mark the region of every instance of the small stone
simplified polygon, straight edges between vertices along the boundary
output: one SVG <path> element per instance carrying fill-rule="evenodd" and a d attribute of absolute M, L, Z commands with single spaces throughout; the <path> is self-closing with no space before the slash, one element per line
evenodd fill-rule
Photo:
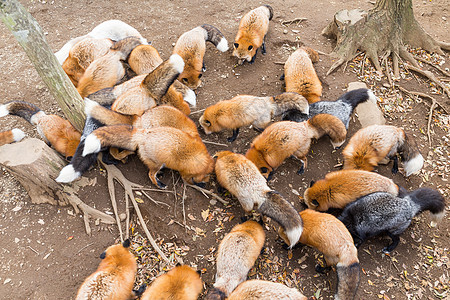
<path fill-rule="evenodd" d="M 7 280 L 6 278 L 3 284 L 6 284 L 12 281 L 12 279 L 11 278 L 7 278 Z"/>
<path fill-rule="evenodd" d="M 120 220 L 123 221 L 126 219 L 126 214 L 125 213 L 121 213 L 119 216 Z"/>
<path fill-rule="evenodd" d="M 288 32 L 288 30 L 286 28 L 284 31 L 283 29 L 283 34 L 287 34 Z"/>

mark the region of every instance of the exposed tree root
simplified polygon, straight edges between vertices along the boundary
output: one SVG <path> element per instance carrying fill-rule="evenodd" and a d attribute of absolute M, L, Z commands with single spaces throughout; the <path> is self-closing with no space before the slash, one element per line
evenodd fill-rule
<path fill-rule="evenodd" d="M 415 59 L 422 62 L 427 64 L 435 68 L 441 72 L 443 74 L 448 77 L 450 77 L 450 73 L 443 69 L 437 65 L 428 61 L 427 60 L 417 56 L 414 56 Z"/>
<path fill-rule="evenodd" d="M 437 104 L 438 105 L 446 112 L 447 112 L 445 108 L 434 98 L 426 94 L 418 92 L 409 91 L 406 89 L 400 86 L 397 87 L 403 92 L 410 95 L 413 95 L 432 100 L 428 116 L 427 129 L 427 135 L 430 148 L 432 146 L 431 133 L 430 134 L 432 117 L 435 108 Z"/>
<path fill-rule="evenodd" d="M 308 19 L 306 18 L 296 18 L 292 20 L 286 20 L 281 22 L 281 24 L 287 26 L 292 24 L 293 23 L 297 23 L 297 24 L 303 21 L 305 21 Z"/>
<path fill-rule="evenodd" d="M 442 83 L 438 80 L 432 72 L 423 70 L 419 68 L 415 67 L 405 64 L 405 67 L 406 69 L 414 71 L 418 73 L 432 81 L 444 90 L 444 94 L 445 92 L 450 99 L 450 92 L 448 88 Z"/>
<path fill-rule="evenodd" d="M 124 189 L 126 197 L 129 197 L 137 215 L 143 229 L 150 243 L 156 251 L 161 257 L 165 262 L 170 263 L 169 259 L 165 255 L 161 250 L 153 238 L 148 229 L 144 219 L 141 213 L 137 202 L 134 196 L 133 190 L 144 188 L 140 185 L 132 182 L 125 178 L 122 172 L 118 168 L 113 165 L 108 165 L 103 163 L 100 156 L 99 162 L 100 161 L 107 172 L 108 176 L 108 187 L 112 203 L 116 202 L 115 198 L 114 179 L 121 184 Z M 122 230 L 119 222 L 118 224 L 119 228 L 119 232 L 121 233 L 121 239 L 123 240 L 122 234 Z M 119 217 L 115 209 L 116 219 L 119 220 Z M 117 203 L 112 205 L 117 207 Z"/>

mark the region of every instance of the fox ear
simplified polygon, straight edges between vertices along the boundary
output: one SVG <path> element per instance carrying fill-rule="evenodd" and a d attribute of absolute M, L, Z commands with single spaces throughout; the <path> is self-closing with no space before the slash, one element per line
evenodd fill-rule
<path fill-rule="evenodd" d="M 311 202 L 314 206 L 318 207 L 319 205 L 318 201 L 316 200 L 312 200 L 312 202 Z"/>
<path fill-rule="evenodd" d="M 201 270 L 199 270 L 195 271 L 199 274 L 200 277 L 202 274 Z"/>
<path fill-rule="evenodd" d="M 248 48 L 249 52 L 250 51 L 254 48 L 253 47 L 251 44 Z"/>
<path fill-rule="evenodd" d="M 204 120 L 204 122 L 208 127 L 212 125 L 211 124 L 210 121 L 206 120 Z"/>
<path fill-rule="evenodd" d="M 130 247 L 130 240 L 128 239 L 126 239 L 122 244 L 123 247 L 126 248 Z"/>
<path fill-rule="evenodd" d="M 103 252 L 102 254 L 101 252 L 100 259 L 104 259 L 106 256 L 106 252 Z"/>
<path fill-rule="evenodd" d="M 239 44 L 238 43 L 234 43 L 234 47 L 237 48 L 239 47 Z"/>
<path fill-rule="evenodd" d="M 315 181 L 313 179 L 310 183 L 310 187 L 312 187 L 315 183 Z"/>
<path fill-rule="evenodd" d="M 261 173 L 267 173 L 268 172 L 268 168 L 267 167 L 263 167 L 261 168 L 260 169 Z"/>
<path fill-rule="evenodd" d="M 175 266 L 176 267 L 181 266 L 181 263 L 178 262 Z"/>

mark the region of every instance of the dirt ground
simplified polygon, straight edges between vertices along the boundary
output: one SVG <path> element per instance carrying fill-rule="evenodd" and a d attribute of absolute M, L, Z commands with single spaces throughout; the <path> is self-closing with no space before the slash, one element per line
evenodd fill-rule
<path fill-rule="evenodd" d="M 72 299 L 84 278 L 94 271 L 105 248 L 119 240 L 117 226 L 93 225 L 93 235 L 86 236 L 82 218 L 70 208 L 30 204 L 25 190 L 2 168 L 0 192 L 0 299 Z M 205 22 L 217 26 L 232 44 L 241 15 L 263 3 L 256 1 L 121 1 L 20 1 L 41 25 L 52 48 L 56 51 L 69 39 L 87 33 L 100 22 L 110 19 L 119 19 L 133 26 L 157 48 L 163 58 L 168 58 L 177 39 L 182 33 Z M 275 11 L 267 39 L 267 55 L 258 55 L 255 64 L 238 66 L 230 53 L 220 53 L 210 44 L 207 49 L 202 87 L 197 90 L 197 105 L 191 116 L 196 123 L 201 113 L 194 113 L 222 99 L 229 99 L 238 94 L 275 95 L 284 91 L 279 76 L 284 72 L 281 63 L 300 45 L 304 44 L 326 53 L 331 52 L 333 43 L 319 34 L 338 10 L 356 8 L 369 9 L 373 5 L 367 1 L 307 1 L 275 0 L 269 3 Z M 430 216 L 426 213 L 415 219 L 410 227 L 402 236 L 400 246 L 388 257 L 380 251 L 388 242 L 387 238 L 373 238 L 358 249 L 362 270 L 358 299 L 449 299 L 449 258 L 450 224 L 447 216 L 436 229 L 429 226 Z M 223 236 L 238 222 L 244 212 L 234 198 L 227 207 L 212 202 L 200 193 L 188 188 L 184 204 L 186 219 L 183 218 L 182 185 L 177 173 L 166 170 L 162 179 L 177 195 L 149 192 L 154 199 L 166 204 L 156 204 L 138 195 L 144 202 L 141 206 L 150 230 L 173 261 L 175 256 L 203 271 L 202 278 L 208 288 L 212 284 L 215 272 L 214 252 Z M 380 166 L 377 171 L 410 190 L 423 186 L 439 188 L 448 198 L 449 119 L 437 108 L 432 123 L 432 148 L 428 146 L 426 132 L 429 107 L 426 101 L 403 98 L 389 89 L 386 77 L 376 80 L 370 74 L 365 76 L 368 84 L 382 100 L 380 104 L 389 124 L 405 127 L 412 131 L 426 160 L 423 172 L 406 179 L 401 172 L 392 176 L 390 166 Z M 320 255 L 311 248 L 305 247 L 288 252 L 281 247 L 274 230 L 277 225 L 269 220 L 266 224 L 267 237 L 264 251 L 248 277 L 277 281 L 299 289 L 309 298 L 330 299 L 334 294 L 336 276 L 334 270 L 323 276 L 315 273 L 314 266 Z M 24 53 L 6 27 L 0 23 L 0 103 L 17 99 L 32 102 L 48 113 L 62 114 Z M 302 176 L 296 174 L 298 162 L 289 160 L 278 168 L 270 185 L 284 195 L 300 210 L 299 197 L 312 179 L 322 178 L 341 161 L 341 150 L 333 151 L 328 139 L 324 138 L 312 146 L 306 171 Z M 419 1 L 413 0 L 416 18 L 433 37 L 450 43 L 449 9 L 447 0 Z M 341 69 L 329 76 L 324 75 L 333 62 L 329 57 L 321 54 L 321 60 L 315 66 L 323 85 L 323 99 L 336 100 L 346 89 L 348 83 L 365 77 L 358 72 L 358 59 L 344 73 Z M 149 282 L 165 269 L 146 241 L 139 234 L 139 226 L 133 225 L 134 252 L 139 258 L 139 282 Z M 80 190 L 80 197 L 89 204 L 103 211 L 112 212 L 104 172 L 97 166 L 84 175 L 90 179 L 97 179 L 97 184 Z M 152 188 L 145 168 L 137 158 L 131 158 L 127 164 L 118 166 L 129 180 Z M 251 129 L 242 129 L 237 141 L 227 146 L 206 145 L 212 154 L 220 149 L 244 153 L 257 133 Z M 5 130 L 17 127 L 25 131 L 28 136 L 37 137 L 36 129 L 18 117 L 0 118 L 0 129 Z M 398 83 L 407 89 L 432 94 L 429 82 L 408 74 Z M 228 132 L 201 137 L 206 140 L 226 144 Z M 352 119 L 348 133 L 349 137 L 360 128 L 357 118 Z M 283 26 L 280 21 L 298 18 L 308 18 L 300 23 Z M 447 97 L 435 94 L 435 98 L 449 109 L 450 102 Z M 450 68 L 449 53 L 439 59 L 443 68 Z M 208 187 L 216 192 L 214 180 Z"/>

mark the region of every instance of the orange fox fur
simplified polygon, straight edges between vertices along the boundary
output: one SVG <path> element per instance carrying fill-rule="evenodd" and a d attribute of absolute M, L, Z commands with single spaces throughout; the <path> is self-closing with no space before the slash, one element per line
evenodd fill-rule
<path fill-rule="evenodd" d="M 100 151 L 101 147 L 111 146 L 137 152 L 141 160 L 149 169 L 149 178 L 156 185 L 162 188 L 166 186 L 156 178 L 157 172 L 164 166 L 170 169 L 177 170 L 185 181 L 191 184 L 209 181 L 209 174 L 213 171 L 214 165 L 214 161 L 208 152 L 202 141 L 198 138 L 194 138 L 188 134 L 178 129 L 169 127 L 161 127 L 150 129 L 143 129 L 137 128 L 127 125 L 115 125 L 102 127 L 96 130 L 86 138 L 83 156 L 92 153 Z"/>
<path fill-rule="evenodd" d="M 119 244 L 111 246 L 105 251 L 105 255 L 95 272 L 85 279 L 78 291 L 76 299 L 79 300 L 90 299 L 94 300 L 109 299 L 113 300 L 130 299 L 134 282 L 137 266 L 135 258 L 123 245 Z"/>
<path fill-rule="evenodd" d="M 154 281 L 141 297 L 140 300 L 162 300 L 171 299 L 196 300 L 203 289 L 202 281 L 199 274 L 192 268 L 186 265 L 182 265 L 174 268 L 167 273 L 155 279 Z"/>
<path fill-rule="evenodd" d="M 250 220 L 234 226 L 230 232 L 224 237 L 219 246 L 217 254 L 217 270 L 215 278 L 214 288 L 210 290 L 206 298 L 207 300 L 222 299 L 227 296 L 242 282 L 246 280 L 248 272 L 252 268 L 262 249 L 265 239 L 265 234 L 262 226 L 254 221 Z"/>
<path fill-rule="evenodd" d="M 280 283 L 261 280 L 247 280 L 239 285 L 230 295 L 226 300 L 239 300 L 243 299 L 262 300 L 268 299 L 287 300 L 307 300 L 308 298 L 303 295 L 295 288 L 290 288 Z"/>
<path fill-rule="evenodd" d="M 301 47 L 291 54 L 284 66 L 286 92 L 295 92 L 301 94 L 307 99 L 309 103 L 313 103 L 319 101 L 322 94 L 322 86 L 312 63 L 318 61 L 318 55 L 316 51 L 306 47 Z"/>
<path fill-rule="evenodd" d="M 62 65 L 63 70 L 64 70 L 76 88 L 80 79 L 83 75 L 85 71 L 94 60 L 103 56 L 108 53 L 113 43 L 110 39 L 102 39 L 86 38 L 77 43 L 70 49 L 69 54 L 67 58 Z"/>
<path fill-rule="evenodd" d="M 201 27 L 196 27 L 180 36 L 175 45 L 173 53 L 179 54 L 184 60 L 186 64 L 185 68 L 178 78 L 183 84 L 194 90 L 198 88 L 202 82 L 200 79 L 202 76 L 203 61 L 206 50 L 206 47 L 204 35 L 204 31 Z"/>
<path fill-rule="evenodd" d="M 422 167 L 423 163 L 423 159 L 413 139 L 407 136 L 404 130 L 395 126 L 383 125 L 372 125 L 361 129 L 353 135 L 348 144 L 344 149 L 342 153 L 344 157 L 344 169 L 359 169 L 371 171 L 380 163 L 387 162 L 399 152 L 402 156 L 402 161 L 405 166 L 405 170 L 408 176 Z M 408 165 L 408 162 L 412 162 L 415 158 L 417 160 L 416 167 L 408 167 L 414 165 L 414 163 Z"/>
<path fill-rule="evenodd" d="M 180 72 L 184 63 L 180 57 L 172 54 L 171 58 L 163 62 L 150 73 L 147 75 L 142 75 L 144 78 L 139 85 L 136 86 L 127 90 L 118 97 L 114 102 L 111 108 L 113 110 L 125 114 L 134 115 L 141 115 L 147 110 L 154 107 L 159 104 L 167 104 L 175 107 L 181 110 L 184 114 L 188 115 L 190 111 L 188 104 L 183 99 L 182 94 L 176 92 L 175 88 L 171 85 L 175 80 L 177 76 Z M 132 78 L 133 82 L 127 86 L 136 83 L 136 79 Z"/>
<path fill-rule="evenodd" d="M 141 44 L 140 38 L 134 37 L 129 37 L 114 43 L 107 54 L 93 61 L 85 71 L 83 76 L 80 78 L 77 89 L 81 96 L 83 98 L 93 93 L 102 89 L 114 86 L 125 76 L 125 70 L 123 63 L 127 58 L 130 52 L 137 46 Z"/>
<path fill-rule="evenodd" d="M 278 116 L 289 109 L 297 109 L 303 112 L 308 112 L 308 104 L 304 97 L 295 93 L 284 93 L 274 97 L 259 97 L 248 95 L 239 95 L 229 100 L 221 101 L 208 107 L 198 121 L 207 135 L 213 132 L 218 132 L 224 129 L 236 129 L 245 126 L 253 125 L 255 128 L 264 129 L 269 124 L 274 116 Z"/>
<path fill-rule="evenodd" d="M 13 130 L 3 131 L 5 132 L 0 132 L 0 146 L 11 143 L 20 141 L 25 135 L 23 131 L 19 129 L 11 129 Z"/>
<path fill-rule="evenodd" d="M 379 174 L 362 170 L 342 170 L 328 173 L 325 178 L 313 183 L 313 185 L 305 191 L 304 196 L 305 204 L 311 209 L 322 211 L 326 211 L 330 208 L 343 208 L 349 203 L 354 201 L 360 197 L 376 192 L 387 192 L 397 196 L 399 193 L 399 187 L 390 179 Z"/>
<path fill-rule="evenodd" d="M 360 271 L 357 250 L 355 246 L 351 235 L 343 223 L 331 214 L 322 213 L 309 209 L 300 212 L 304 228 L 299 242 L 312 247 L 323 253 L 325 261 L 327 266 L 337 266 L 338 276 L 338 286 L 336 299 L 354 299 L 359 282 Z M 286 237 L 281 226 L 279 232 L 280 236 L 286 240 Z"/>
<path fill-rule="evenodd" d="M 238 32 L 235 38 L 233 55 L 241 60 L 251 62 L 253 61 L 258 49 L 263 45 L 263 55 L 265 52 L 264 45 L 264 40 L 269 28 L 269 21 L 272 19 L 273 13 L 271 6 L 265 5 L 252 10 L 243 16 L 240 22 Z"/>
<path fill-rule="evenodd" d="M 138 128 L 148 129 L 158 127 L 171 127 L 176 128 L 187 133 L 193 137 L 200 138 L 199 135 L 196 124 L 191 119 L 174 107 L 166 105 L 157 106 L 146 111 L 141 116 L 135 115 L 127 115 L 116 112 L 106 108 L 89 99 L 85 98 L 85 113 L 107 126 L 112 125 L 128 124 Z"/>
<path fill-rule="evenodd" d="M 0 106 L 0 117 L 8 115 L 8 114 L 20 116 L 36 127 L 39 134 L 44 141 L 54 147 L 55 150 L 67 158 L 73 156 L 81 138 L 81 133 L 74 128 L 70 122 L 56 115 L 48 115 L 33 104 L 21 101 L 11 101 Z"/>
<path fill-rule="evenodd" d="M 269 178 L 271 172 L 283 163 L 283 161 L 292 155 L 302 161 L 302 166 L 298 173 L 302 173 L 303 168 L 306 168 L 306 155 L 308 154 L 312 138 L 318 139 L 327 134 L 331 137 L 331 142 L 335 148 L 343 144 L 346 137 L 346 132 L 345 125 L 337 118 L 328 114 L 319 114 L 308 120 L 300 123 L 287 121 L 276 122 L 268 127 L 258 136 L 253 141 L 250 148 L 246 153 L 246 157 L 252 161 L 266 178 Z"/>

